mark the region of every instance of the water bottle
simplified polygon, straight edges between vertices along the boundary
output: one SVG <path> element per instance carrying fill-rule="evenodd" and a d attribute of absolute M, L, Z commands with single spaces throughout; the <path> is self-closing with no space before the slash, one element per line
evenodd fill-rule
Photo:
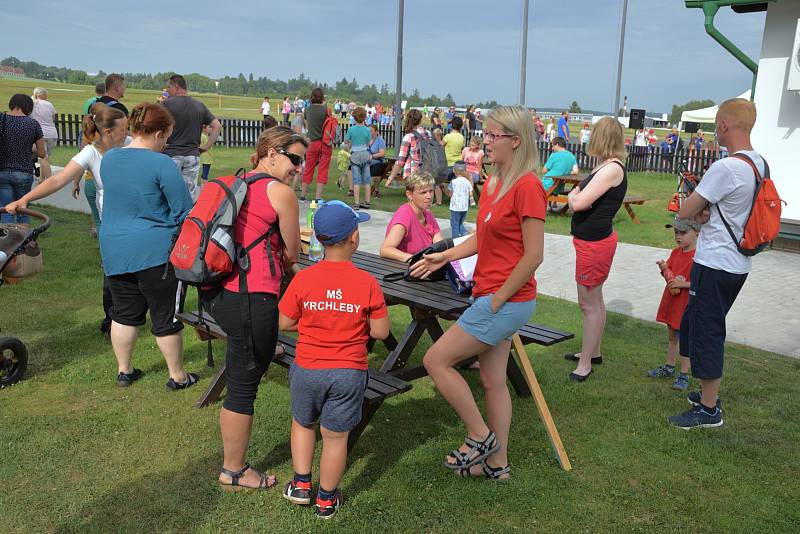
<path fill-rule="evenodd" d="M 661 273 L 667 283 L 668 283 L 677 278 L 673 271 L 664 263 L 661 267 Z M 681 292 L 680 288 L 670 288 L 669 291 L 671 295 L 676 295 Z M 684 279 L 681 276 L 680 279 Z"/>
<path fill-rule="evenodd" d="M 322 245 L 316 237 L 316 232 L 312 229 L 310 238 L 309 253 L 309 259 L 315 262 L 321 261 L 324 257 L 324 249 Z"/>
<path fill-rule="evenodd" d="M 306 216 L 306 225 L 309 229 L 313 228 L 313 217 L 315 213 L 317 208 L 317 204 L 315 200 L 312 200 L 307 211 Z"/>

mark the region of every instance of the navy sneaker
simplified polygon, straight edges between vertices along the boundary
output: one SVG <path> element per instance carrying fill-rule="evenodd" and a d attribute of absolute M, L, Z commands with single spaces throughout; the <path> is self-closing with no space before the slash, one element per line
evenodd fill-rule
<path fill-rule="evenodd" d="M 284 498 L 295 504 L 302 505 L 309 505 L 311 502 L 311 498 L 312 486 L 311 482 L 297 482 L 292 479 L 285 486 L 283 494 Z"/>
<path fill-rule="evenodd" d="M 119 372 L 117 379 L 117 385 L 121 387 L 129 387 L 132 383 L 140 378 L 143 374 L 141 370 L 134 368 L 131 373 L 127 373 Z"/>
<path fill-rule="evenodd" d="M 694 391 L 687 394 L 687 399 L 688 403 L 694 407 L 700 406 L 701 400 L 701 391 Z M 722 410 L 721 405 L 721 401 L 718 396 L 716 402 L 716 406 L 721 412 Z"/>
<path fill-rule="evenodd" d="M 334 493 L 333 498 L 329 500 L 321 499 L 319 495 L 316 496 L 315 511 L 318 518 L 329 519 L 337 513 L 343 502 L 342 492 L 338 488 Z"/>
<path fill-rule="evenodd" d="M 197 383 L 199 379 L 199 375 L 192 373 L 186 373 L 187 379 L 184 383 L 177 382 L 171 377 L 166 384 L 166 391 L 170 392 L 175 391 L 182 390 L 190 387 Z"/>
<path fill-rule="evenodd" d="M 657 367 L 648 371 L 648 376 L 652 378 L 673 378 L 675 375 L 675 366 L 670 367 L 666 365 L 661 365 Z"/>
<path fill-rule="evenodd" d="M 702 406 L 697 406 L 679 415 L 673 416 L 668 418 L 668 422 L 672 425 L 685 430 L 689 430 L 693 428 L 710 428 L 723 426 L 722 411 L 716 407 L 713 414 L 708 414 Z"/>

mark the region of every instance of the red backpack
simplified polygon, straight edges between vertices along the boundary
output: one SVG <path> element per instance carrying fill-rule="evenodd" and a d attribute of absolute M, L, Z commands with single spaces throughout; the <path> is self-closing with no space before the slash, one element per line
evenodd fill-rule
<path fill-rule="evenodd" d="M 322 127 L 322 143 L 327 146 L 332 146 L 336 138 L 336 133 L 339 126 L 338 120 L 331 115 L 327 115 Z"/>
<path fill-rule="evenodd" d="M 203 188 L 196 203 L 184 221 L 170 255 L 169 259 L 174 268 L 176 278 L 190 285 L 205 286 L 216 284 L 232 274 L 236 262 L 245 274 L 249 269 L 249 252 L 262 241 L 268 240 L 277 229 L 273 224 L 266 233 L 245 247 L 235 241 L 235 225 L 238 214 L 246 199 L 249 185 L 261 180 L 277 180 L 274 177 L 261 173 L 246 177 L 244 169 L 240 169 L 234 176 L 219 177 L 209 181 Z M 266 246 L 271 273 L 276 274 L 270 246 Z M 242 292 L 246 292 L 246 276 L 240 276 L 245 285 Z"/>
<path fill-rule="evenodd" d="M 769 167 L 765 159 L 764 164 L 765 173 L 763 177 L 751 158 L 744 154 L 738 153 L 731 156 L 745 162 L 751 167 L 755 175 L 755 186 L 753 198 L 753 204 L 743 227 L 744 231 L 741 240 L 737 239 L 717 204 L 717 209 L 721 219 L 737 247 L 738 251 L 745 256 L 753 256 L 764 250 L 769 243 L 776 238 L 780 230 L 782 208 L 781 203 L 785 203 L 779 196 L 773 181 L 771 180 Z"/>

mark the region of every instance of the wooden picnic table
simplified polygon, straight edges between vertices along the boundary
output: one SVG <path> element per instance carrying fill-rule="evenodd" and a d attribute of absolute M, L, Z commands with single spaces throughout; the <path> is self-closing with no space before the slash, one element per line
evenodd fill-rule
<path fill-rule="evenodd" d="M 560 213 L 565 213 L 568 209 L 568 194 L 570 190 L 580 184 L 589 174 L 577 174 L 564 176 L 550 177 L 554 182 L 552 186 L 546 191 L 548 203 L 564 203 L 562 207 L 553 211 Z M 623 201 L 623 206 L 626 212 L 629 216 L 634 224 L 641 224 L 641 221 L 632 208 L 633 205 L 641 205 L 649 200 L 644 197 L 632 195 L 626 195 Z"/>
<path fill-rule="evenodd" d="M 415 380 L 428 375 L 423 365 L 408 366 L 409 359 L 423 334 L 427 332 L 435 342 L 444 333 L 439 320 L 456 320 L 471 304 L 470 298 L 455 294 L 448 281 L 426 282 L 413 282 L 402 280 L 385 281 L 384 275 L 404 271 L 408 268 L 406 263 L 388 259 L 369 253 L 357 251 L 353 257 L 353 263 L 376 278 L 383 292 L 387 306 L 405 306 L 409 309 L 411 320 L 398 340 L 392 333 L 383 342 L 390 352 L 377 372 L 370 371 L 371 379 L 372 398 L 365 397 L 361 424 L 351 432 L 349 447 L 352 447 L 386 397 L 406 391 L 411 387 L 406 381 Z M 535 324 L 528 324 L 519 331 L 520 345 L 515 345 L 514 350 L 519 353 L 521 344 L 535 343 L 540 345 L 549 346 L 572 338 L 574 334 Z M 225 335 L 210 317 L 200 320 L 198 312 L 183 312 L 182 307 L 176 318 L 195 328 L 202 339 L 217 338 L 224 339 Z M 532 392 L 514 357 L 509 357 L 507 375 L 512 387 L 520 397 L 530 397 Z M 206 406 L 217 400 L 224 388 L 224 364 L 216 374 L 198 402 L 198 407 Z M 281 336 L 275 360 L 279 365 L 290 366 L 294 356 L 294 341 L 286 336 Z M 538 409 L 548 410 L 536 382 L 533 391 Z M 314 264 L 305 254 L 301 254 L 298 263 L 302 269 Z M 375 340 L 369 340 L 368 348 L 372 352 Z M 527 358 L 527 354 L 517 354 L 521 358 Z"/>

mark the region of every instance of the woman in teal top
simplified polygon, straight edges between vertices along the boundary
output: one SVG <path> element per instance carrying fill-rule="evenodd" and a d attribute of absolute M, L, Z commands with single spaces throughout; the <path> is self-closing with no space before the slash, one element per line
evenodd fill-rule
<path fill-rule="evenodd" d="M 345 136 L 345 143 L 349 145 L 351 154 L 350 160 L 353 179 L 353 192 L 354 200 L 353 209 L 357 210 L 361 208 L 370 209 L 371 183 L 370 163 L 371 157 L 369 150 L 371 136 L 370 129 L 363 124 L 366 118 L 365 108 L 359 107 L 354 110 L 353 115 L 356 124 L 349 128 Z M 365 199 L 364 203 L 359 204 L 359 185 L 365 185 Z"/>
<path fill-rule="evenodd" d="M 183 370 L 181 325 L 174 316 L 179 284 L 168 261 L 172 240 L 193 204 L 179 170 L 169 157 L 160 153 L 173 130 L 174 120 L 166 109 L 155 103 L 142 103 L 131 112 L 129 123 L 135 140 L 128 147 L 113 149 L 105 153 L 101 166 L 105 192 L 102 223 L 99 234 L 101 254 L 113 301 L 111 339 L 118 365 L 117 384 L 128 387 L 143 374 L 130 363 L 139 327 L 145 324 L 149 309 L 153 334 L 169 368 L 168 391 L 184 389 L 197 382 L 197 375 Z"/>

